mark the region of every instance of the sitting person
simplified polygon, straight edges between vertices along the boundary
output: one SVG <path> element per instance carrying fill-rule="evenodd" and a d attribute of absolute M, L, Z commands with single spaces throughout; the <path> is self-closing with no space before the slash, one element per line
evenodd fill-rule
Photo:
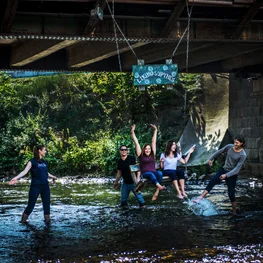
<path fill-rule="evenodd" d="M 135 134 L 135 125 L 132 125 L 131 130 L 131 135 L 134 142 L 135 143 L 136 153 L 139 159 L 140 164 L 140 168 L 142 175 L 142 177 L 148 179 L 155 185 L 156 185 L 156 190 L 152 198 L 153 202 L 154 201 L 158 198 L 159 192 L 159 191 L 164 189 L 166 187 L 162 185 L 161 186 L 162 180 L 162 173 L 161 171 L 157 171 L 155 167 L 156 153 L 157 126 L 151 124 L 151 126 L 154 130 L 153 136 L 152 139 L 152 144 L 145 144 L 141 150 L 141 148 L 137 138 Z"/>
<path fill-rule="evenodd" d="M 118 183 L 121 177 L 123 178 L 123 182 L 121 188 L 121 205 L 122 207 L 126 207 L 128 206 L 128 202 L 127 202 L 130 192 L 133 192 L 134 195 L 137 200 L 138 203 L 141 208 L 145 208 L 145 202 L 143 198 L 142 193 L 135 192 L 135 185 L 130 172 L 129 166 L 135 164 L 136 162 L 135 157 L 130 155 L 128 155 L 128 149 L 125 145 L 121 145 L 119 149 L 121 158 L 118 160 L 117 167 L 117 174 L 116 179 L 114 183 L 114 188 L 117 189 L 118 187 Z"/>
<path fill-rule="evenodd" d="M 164 176 L 168 176 L 170 177 L 175 188 L 176 189 L 178 198 L 182 200 L 185 197 L 187 197 L 187 194 L 185 192 L 185 180 L 184 171 L 182 170 L 177 170 L 177 162 L 179 161 L 185 165 L 188 161 L 192 152 L 196 149 L 192 146 L 184 160 L 178 152 L 178 148 L 175 141 L 169 140 L 167 144 L 164 153 L 161 154 L 160 161 L 160 165 L 163 170 L 163 174 Z M 179 181 L 179 186 L 178 184 Z M 179 187 L 180 184 L 180 189 Z"/>

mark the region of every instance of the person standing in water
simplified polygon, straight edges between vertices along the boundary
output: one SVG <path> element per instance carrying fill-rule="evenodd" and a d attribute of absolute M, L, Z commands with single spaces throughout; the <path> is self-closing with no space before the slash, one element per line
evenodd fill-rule
<path fill-rule="evenodd" d="M 56 176 L 49 174 L 47 164 L 44 159 L 46 152 L 46 147 L 42 145 L 37 145 L 39 146 L 35 146 L 33 151 L 34 157 L 29 160 L 24 170 L 11 180 L 9 184 L 12 185 L 16 183 L 18 179 L 19 179 L 26 175 L 30 170 L 31 174 L 31 183 L 28 198 L 28 204 L 22 215 L 21 223 L 25 224 L 29 216 L 32 212 L 35 206 L 39 193 L 41 196 L 44 213 L 44 217 L 45 223 L 50 224 L 50 190 L 49 186 L 48 177 L 52 178 L 54 183 L 57 178 Z"/>
<path fill-rule="evenodd" d="M 177 167 L 177 162 L 179 161 L 185 165 L 188 161 L 192 152 L 195 150 L 195 147 L 191 147 L 185 159 L 177 152 L 178 148 L 175 141 L 171 140 L 167 142 L 166 147 L 164 153 L 161 154 L 160 161 L 160 165 L 163 170 L 163 175 L 165 176 L 169 176 L 171 179 L 172 183 L 176 189 L 178 198 L 182 200 L 185 197 L 187 197 L 187 194 L 185 192 L 185 181 L 184 170 L 178 170 Z M 180 184 L 180 189 L 179 187 Z"/>
<path fill-rule="evenodd" d="M 218 157 L 223 153 L 226 153 L 226 157 L 224 165 L 219 169 L 214 177 L 210 181 L 206 188 L 203 192 L 198 198 L 192 201 L 197 203 L 201 201 L 212 189 L 215 185 L 220 183 L 223 180 L 225 180 L 227 185 L 228 191 L 228 195 L 232 205 L 232 214 L 236 216 L 236 207 L 237 207 L 235 194 L 235 190 L 238 174 L 247 157 L 246 153 L 244 150 L 245 144 L 245 140 L 243 136 L 239 135 L 234 138 L 234 144 L 229 144 L 214 153 L 211 157 L 208 162 L 209 166 L 212 166 L 214 159 Z"/>
<path fill-rule="evenodd" d="M 139 204 L 140 208 L 145 208 L 145 202 L 144 200 L 141 192 L 139 193 L 135 192 L 135 186 L 130 170 L 130 165 L 135 165 L 136 161 L 135 157 L 131 155 L 128 155 L 128 149 L 126 145 L 121 145 L 119 148 L 120 155 L 120 159 L 118 160 L 117 167 L 117 174 L 116 179 L 114 183 L 114 188 L 117 189 L 119 185 L 118 183 L 121 177 L 123 178 L 123 182 L 121 188 L 121 207 L 125 207 L 129 206 L 127 201 L 130 193 L 132 191 Z"/>
<path fill-rule="evenodd" d="M 153 202 L 154 201 L 158 198 L 159 192 L 161 190 L 165 189 L 165 186 L 161 185 L 163 176 L 161 171 L 157 171 L 155 167 L 156 155 L 156 147 L 157 133 L 157 129 L 156 125 L 150 124 L 154 131 L 152 138 L 152 143 L 150 144 L 145 144 L 142 149 L 135 134 L 135 125 L 132 125 L 131 130 L 131 135 L 135 145 L 137 155 L 139 160 L 141 173 L 142 173 L 142 177 L 148 179 L 155 185 L 156 185 L 156 190 L 152 198 Z"/>

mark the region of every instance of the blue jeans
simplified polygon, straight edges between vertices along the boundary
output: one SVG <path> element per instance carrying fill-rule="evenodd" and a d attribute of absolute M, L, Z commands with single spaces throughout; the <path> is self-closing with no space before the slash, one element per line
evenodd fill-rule
<path fill-rule="evenodd" d="M 163 173 L 160 171 L 157 171 L 153 172 L 146 172 L 142 174 L 143 178 L 148 179 L 154 184 L 156 185 L 157 183 L 161 184 L 162 183 Z"/>
<path fill-rule="evenodd" d="M 225 179 L 228 189 L 228 195 L 231 202 L 235 202 L 236 198 L 235 197 L 235 190 L 237 179 L 237 175 L 234 175 L 228 178 L 227 176 L 226 181 Z M 218 178 L 221 176 L 221 175 L 227 173 L 223 168 L 220 168 L 216 174 L 210 181 L 206 188 L 206 189 L 209 193 L 216 184 L 219 184 L 223 181 Z"/>
<path fill-rule="evenodd" d="M 127 202 L 130 192 L 132 192 L 137 200 L 138 204 L 139 202 L 140 207 L 144 206 L 145 204 L 144 197 L 143 199 L 142 193 L 136 193 L 135 190 L 135 186 L 132 182 L 132 184 L 129 184 L 123 183 L 121 187 L 121 206 L 127 206 L 128 204 L 128 202 Z"/>
<path fill-rule="evenodd" d="M 31 214 L 33 210 L 39 195 L 40 194 L 41 196 L 44 213 L 44 215 L 49 215 L 50 213 L 50 191 L 49 184 L 36 185 L 32 185 L 31 183 L 30 190 L 28 196 L 28 204 L 24 212 L 26 215 L 30 215 Z"/>

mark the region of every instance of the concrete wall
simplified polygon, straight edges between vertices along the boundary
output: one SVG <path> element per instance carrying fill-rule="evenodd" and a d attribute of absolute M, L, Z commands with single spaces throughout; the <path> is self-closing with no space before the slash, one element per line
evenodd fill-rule
<path fill-rule="evenodd" d="M 234 74 L 230 74 L 229 85 L 229 131 L 232 135 L 241 134 L 246 138 L 246 151 L 248 155 L 247 162 L 247 168 L 251 170 L 254 173 L 263 175 L 263 102 L 263 78 L 258 79 L 254 76 L 239 77 Z"/>
<path fill-rule="evenodd" d="M 189 149 L 194 144 L 196 145 L 196 149 L 193 153 L 188 163 L 188 166 L 200 165 L 206 163 L 212 154 L 219 149 L 228 128 L 229 120 L 229 74 L 204 74 L 203 85 L 203 95 L 196 102 L 192 110 L 193 110 L 191 117 L 179 141 L 182 147 L 183 152 Z"/>

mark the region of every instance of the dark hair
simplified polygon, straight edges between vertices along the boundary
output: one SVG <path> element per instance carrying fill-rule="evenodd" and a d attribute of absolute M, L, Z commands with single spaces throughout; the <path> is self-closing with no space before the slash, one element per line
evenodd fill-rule
<path fill-rule="evenodd" d="M 41 150 L 46 147 L 43 145 L 36 145 L 38 146 L 34 146 L 33 151 L 34 158 L 38 161 L 40 160 L 39 154 L 39 150 Z"/>
<path fill-rule="evenodd" d="M 140 154 L 145 155 L 145 148 L 148 146 L 150 146 L 151 150 L 150 156 L 155 157 L 154 154 L 153 149 L 152 151 L 152 146 L 150 144 L 147 144 L 143 145 L 142 149 L 142 153 Z"/>
<path fill-rule="evenodd" d="M 234 140 L 236 140 L 240 142 L 241 143 L 242 143 L 243 148 L 245 145 L 245 139 L 242 135 L 238 135 L 234 137 Z"/>
<path fill-rule="evenodd" d="M 171 148 L 174 142 L 176 144 L 176 148 L 174 152 L 173 151 L 174 157 L 177 157 L 178 151 L 177 153 L 178 149 L 177 145 L 174 140 L 169 140 L 166 145 L 164 153 L 166 158 L 168 156 L 169 156 L 171 149 Z"/>
<path fill-rule="evenodd" d="M 120 145 L 119 150 L 123 147 L 126 147 L 128 150 L 128 148 L 125 144 L 121 144 L 123 145 Z"/>

